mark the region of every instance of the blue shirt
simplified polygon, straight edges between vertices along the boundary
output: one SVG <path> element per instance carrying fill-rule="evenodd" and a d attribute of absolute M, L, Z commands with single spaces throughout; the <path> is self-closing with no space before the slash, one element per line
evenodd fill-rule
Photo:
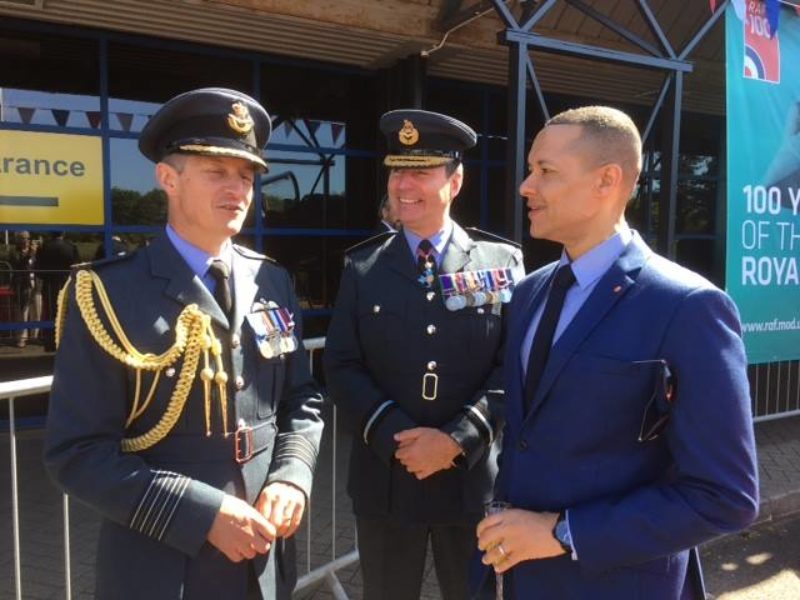
<path fill-rule="evenodd" d="M 180 237 L 174 229 L 168 223 L 166 226 L 166 235 L 177 251 L 186 262 L 190 268 L 201 280 L 213 296 L 216 287 L 215 280 L 208 273 L 208 269 L 214 259 L 218 259 L 222 260 L 227 264 L 230 270 L 232 263 L 232 245 L 229 240 L 222 250 L 220 256 L 214 257 Z"/>
<path fill-rule="evenodd" d="M 437 268 L 441 267 L 441 265 L 446 247 L 450 239 L 453 229 L 453 224 L 451 220 L 447 219 L 442 230 L 427 239 L 432 243 Z M 403 227 L 402 231 L 408 243 L 415 265 L 417 261 L 417 248 L 423 238 Z"/>
<path fill-rule="evenodd" d="M 633 233 L 630 229 L 626 228 L 595 247 L 570 264 L 577 282 L 567 291 L 565 300 L 553 338 L 553 345 L 555 343 L 588 298 L 600 279 L 608 270 L 624 250 L 633 238 Z M 534 313 L 522 345 L 520 358 L 523 374 L 526 374 L 531 348 L 535 333 L 544 310 L 545 302 L 543 302 Z M 559 267 L 570 262 L 565 250 L 559 262 Z"/>

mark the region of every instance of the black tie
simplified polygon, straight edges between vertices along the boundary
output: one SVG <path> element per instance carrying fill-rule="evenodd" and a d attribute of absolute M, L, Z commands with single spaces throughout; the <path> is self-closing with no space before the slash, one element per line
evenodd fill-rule
<path fill-rule="evenodd" d="M 529 410 L 542 374 L 545 368 L 553 342 L 553 338 L 568 289 L 575 283 L 575 277 L 570 265 L 566 264 L 559 268 L 554 279 L 546 304 L 537 328 L 531 348 L 525 382 L 525 393 L 526 413 Z"/>
<path fill-rule="evenodd" d="M 231 316 L 232 301 L 230 285 L 229 284 L 230 270 L 227 264 L 223 261 L 219 259 L 215 259 L 208 268 L 208 272 L 215 281 L 215 287 L 214 296 L 221 309 L 229 320 Z"/>

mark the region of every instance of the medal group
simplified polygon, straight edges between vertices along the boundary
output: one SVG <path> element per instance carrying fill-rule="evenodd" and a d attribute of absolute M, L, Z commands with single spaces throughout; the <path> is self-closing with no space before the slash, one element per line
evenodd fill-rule
<path fill-rule="evenodd" d="M 288 353 L 294 352 L 298 346 L 297 338 L 294 334 L 295 325 L 293 314 L 286 308 L 279 307 L 273 302 L 256 302 L 251 313 L 246 316 L 254 331 L 258 348 L 263 357 L 268 359 Z"/>
<path fill-rule="evenodd" d="M 455 311 L 470 307 L 476 307 L 510 302 L 514 285 L 515 284 L 511 268 L 494 268 L 472 271 L 460 272 L 440 275 L 439 279 L 446 308 L 451 311 Z"/>

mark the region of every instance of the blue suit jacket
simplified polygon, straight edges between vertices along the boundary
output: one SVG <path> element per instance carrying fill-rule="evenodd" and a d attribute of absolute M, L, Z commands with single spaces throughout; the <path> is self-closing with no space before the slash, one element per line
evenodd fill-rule
<path fill-rule="evenodd" d="M 509 313 L 509 336 L 505 360 L 506 428 L 496 493 L 521 509 L 555 512 L 567 508 L 577 561 L 568 556 L 521 563 L 510 572 L 509 587 L 513 598 L 669 599 L 694 597 L 688 550 L 707 539 L 747 526 L 755 517 L 758 505 L 758 485 L 746 363 L 737 310 L 729 297 L 705 279 L 657 255 L 637 235 L 605 275 L 554 346 L 527 416 L 524 412 L 523 375 L 520 363 L 521 345 L 536 306 L 545 301 L 555 263 L 534 272 L 516 289 Z M 654 441 L 638 442 L 643 414 L 659 382 L 660 360 L 666 360 L 677 377 L 676 397 L 669 406 L 659 393 L 657 405 L 662 411 L 673 410 L 665 432 Z"/>

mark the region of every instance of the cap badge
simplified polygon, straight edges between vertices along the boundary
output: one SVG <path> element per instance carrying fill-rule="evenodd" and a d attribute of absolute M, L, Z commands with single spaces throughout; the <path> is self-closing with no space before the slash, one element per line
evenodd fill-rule
<path fill-rule="evenodd" d="M 231 108 L 232 112 L 228 114 L 228 125 L 233 131 L 239 134 L 246 135 L 252 131 L 254 124 L 253 120 L 246 105 L 240 102 L 235 102 Z"/>
<path fill-rule="evenodd" d="M 410 120 L 404 120 L 403 126 L 398 133 L 398 137 L 401 144 L 409 146 L 417 143 L 419 139 L 419 133 Z"/>

